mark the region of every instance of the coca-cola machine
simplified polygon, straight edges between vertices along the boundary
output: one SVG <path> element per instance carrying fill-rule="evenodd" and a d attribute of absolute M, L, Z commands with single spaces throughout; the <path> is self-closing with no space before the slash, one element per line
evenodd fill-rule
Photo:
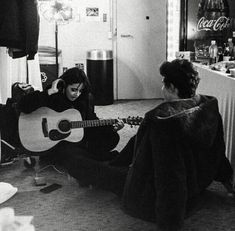
<path fill-rule="evenodd" d="M 223 52 L 224 45 L 228 40 L 228 38 L 233 38 L 233 42 L 235 43 L 235 0 L 181 0 L 181 22 L 180 45 L 180 51 L 190 51 L 195 52 L 195 57 L 200 61 L 204 59 L 206 60 L 209 55 L 208 51 L 212 40 L 215 40 L 217 44 L 219 52 Z"/>

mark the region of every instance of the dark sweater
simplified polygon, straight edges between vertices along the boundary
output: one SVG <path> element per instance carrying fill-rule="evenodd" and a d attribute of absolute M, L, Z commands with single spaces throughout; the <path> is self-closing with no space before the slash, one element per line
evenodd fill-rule
<path fill-rule="evenodd" d="M 47 91 L 39 92 L 41 91 L 35 91 L 24 96 L 20 100 L 17 105 L 18 110 L 25 113 L 30 113 L 41 107 L 47 107 L 56 111 L 57 112 L 61 112 L 67 109 L 73 108 L 79 111 L 82 117 L 82 120 L 90 120 L 99 119 L 94 111 L 93 97 L 90 93 L 88 94 L 84 94 L 80 96 L 74 101 L 69 101 L 64 94 L 60 92 L 53 94 L 49 96 Z M 103 126 L 99 127 L 94 127 L 84 128 L 84 134 L 83 138 L 80 142 L 76 143 L 70 143 L 62 141 L 63 145 L 59 145 L 59 151 L 56 147 L 52 151 L 55 153 L 60 151 L 63 156 L 63 147 L 65 147 L 64 151 L 67 152 L 69 149 L 74 150 L 78 147 L 82 147 L 88 150 L 94 158 L 103 158 L 102 155 L 115 147 L 119 141 L 119 137 L 118 133 L 114 131 L 112 126 Z"/>

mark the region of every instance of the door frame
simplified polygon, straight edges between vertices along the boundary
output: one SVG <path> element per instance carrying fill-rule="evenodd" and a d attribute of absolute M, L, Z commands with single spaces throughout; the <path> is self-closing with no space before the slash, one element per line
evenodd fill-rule
<path fill-rule="evenodd" d="M 117 100 L 118 100 L 118 70 L 117 53 L 117 1 L 119 0 L 109 0 L 110 2 L 110 21 L 111 25 L 110 28 L 112 35 L 112 41 L 113 59 L 113 71 L 114 77 L 113 75 L 114 81 L 114 99 Z"/>

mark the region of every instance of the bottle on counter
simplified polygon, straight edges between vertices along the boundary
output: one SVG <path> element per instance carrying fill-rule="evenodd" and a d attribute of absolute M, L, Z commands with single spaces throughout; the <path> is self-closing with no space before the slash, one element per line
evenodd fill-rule
<path fill-rule="evenodd" d="M 235 59 L 235 31 L 233 31 L 232 34 L 233 50 L 232 56 L 233 54 L 233 59 Z"/>
<path fill-rule="evenodd" d="M 228 43 L 224 43 L 224 48 L 223 57 L 223 61 L 229 61 L 231 59 L 230 50 Z"/>
<path fill-rule="evenodd" d="M 217 53 L 218 58 L 218 62 L 223 61 L 224 51 L 223 47 L 222 46 L 218 46 L 218 55 Z"/>
<path fill-rule="evenodd" d="M 234 47 L 233 43 L 232 38 L 228 38 L 228 43 L 229 53 L 232 58 L 233 56 L 233 51 Z"/>
<path fill-rule="evenodd" d="M 212 39 L 211 44 L 209 48 L 210 64 L 216 63 L 217 61 L 218 52 L 218 48 L 215 40 L 213 40 Z"/>
<path fill-rule="evenodd" d="M 223 60 L 226 61 L 232 60 L 234 56 L 234 45 L 232 39 L 233 38 L 228 38 L 227 44 L 226 42 L 224 45 L 224 51 L 223 58 L 224 56 Z"/>

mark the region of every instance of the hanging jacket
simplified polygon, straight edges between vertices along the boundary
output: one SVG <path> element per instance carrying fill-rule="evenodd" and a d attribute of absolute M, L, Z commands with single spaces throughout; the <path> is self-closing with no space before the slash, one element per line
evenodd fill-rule
<path fill-rule="evenodd" d="M 28 60 L 32 60 L 37 52 L 38 48 L 39 26 L 39 18 L 37 6 L 37 0 L 2 0 L 0 10 L 0 46 L 9 48 L 9 55 L 14 58 L 18 58 L 26 56 Z"/>

